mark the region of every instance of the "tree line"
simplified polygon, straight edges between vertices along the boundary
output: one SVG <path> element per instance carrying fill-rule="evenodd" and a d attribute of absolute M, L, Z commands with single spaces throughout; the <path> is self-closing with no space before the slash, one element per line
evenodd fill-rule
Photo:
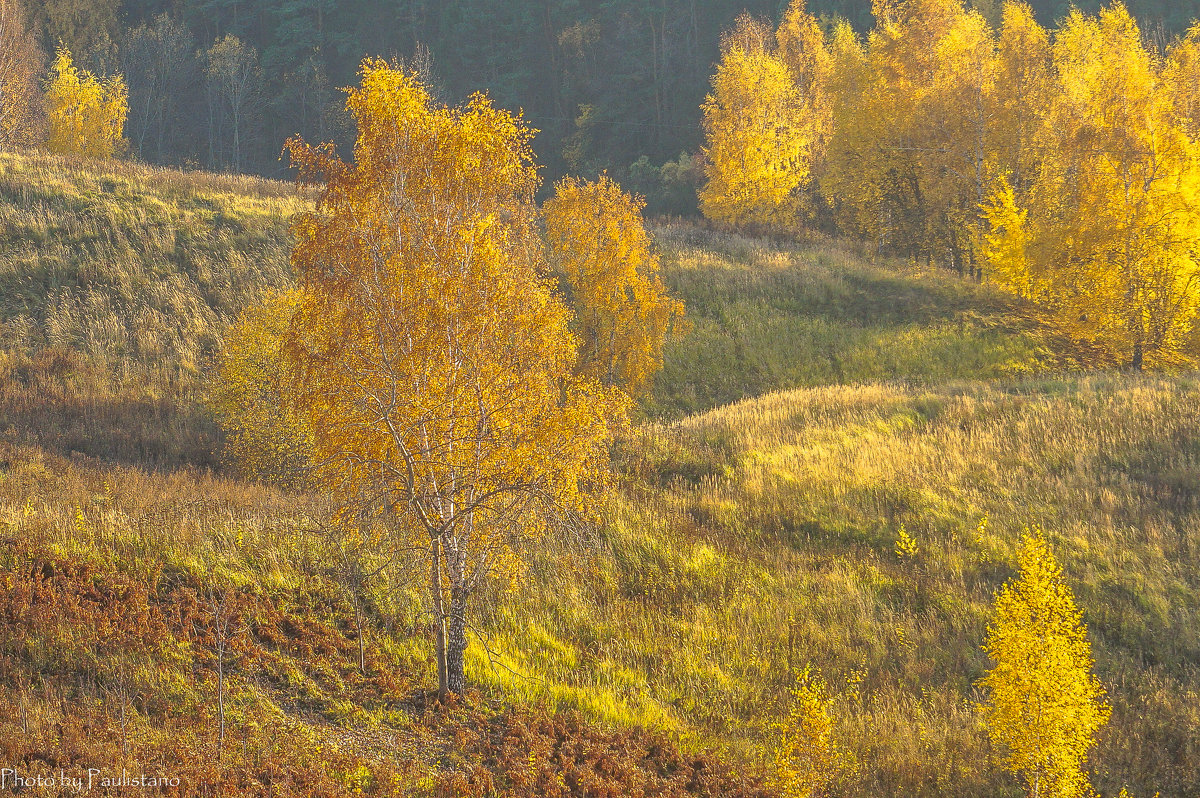
<path fill-rule="evenodd" d="M 993 280 L 1050 311 L 1063 332 L 1080 344 L 1088 365 L 1177 366 L 1194 362 L 1200 347 L 1195 321 L 1200 310 L 1200 55 L 1200 25 L 1160 45 L 1147 38 L 1125 6 L 1118 2 L 1091 16 L 1075 8 L 1054 30 L 1044 29 L 1027 3 L 1005 2 L 996 25 L 958 0 L 876 0 L 876 24 L 864 38 L 843 21 L 827 29 L 796 0 L 777 27 L 747 14 L 722 39 L 722 55 L 703 109 L 707 143 L 701 210 L 714 221 L 740 227 L 788 231 L 813 225 L 869 242 L 876 249 Z"/>
<path fill-rule="evenodd" d="M 774 20 L 784 11 L 780 0 L 563 0 L 456 0 L 452 2 L 355 0 L 43 0 L 17 11 L 35 47 L 21 59 L 42 76 L 60 45 L 71 51 L 78 66 L 104 80 L 122 74 L 129 91 L 129 154 L 146 162 L 283 176 L 288 165 L 279 158 L 282 142 L 297 132 L 310 140 L 336 140 L 348 154 L 353 132 L 338 88 L 353 84 L 362 56 L 372 54 L 425 66 L 434 93 L 451 102 L 483 89 L 502 107 L 521 108 L 538 132 L 537 146 L 550 178 L 568 173 L 594 175 L 604 170 L 647 197 L 651 213 L 693 213 L 698 179 L 699 112 L 722 32 L 743 11 Z M 1133 0 L 1130 9 L 1163 39 L 1181 31 L 1200 8 L 1197 1 Z M 827 29 L 840 18 L 862 33 L 872 25 L 872 4 L 864 0 L 814 0 L 809 8 Z M 1049 25 L 1068 14 L 1071 4 L 1060 0 L 1038 0 L 1032 6 L 1041 24 Z M 1000 5 L 996 0 L 974 0 L 984 17 L 997 24 Z M 1080 8 L 1094 10 L 1098 2 L 1083 2 Z"/>

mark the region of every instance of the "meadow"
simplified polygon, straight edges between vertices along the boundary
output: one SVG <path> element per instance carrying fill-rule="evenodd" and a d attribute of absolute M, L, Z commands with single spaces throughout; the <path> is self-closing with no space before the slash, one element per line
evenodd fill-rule
<path fill-rule="evenodd" d="M 524 570 L 481 599 L 467 666 L 474 689 L 455 707 L 434 706 L 426 693 L 436 684 L 417 574 L 397 567 L 363 580 L 321 531 L 325 499 L 244 481 L 221 457 L 220 433 L 203 406 L 207 365 L 237 310 L 289 281 L 287 216 L 307 201 L 283 183 L 108 164 L 98 167 L 36 155 L 0 155 L 0 538 L 0 704 L 0 759 L 33 771 L 127 766 L 179 775 L 192 795 L 764 795 L 765 756 L 797 671 L 811 664 L 834 689 L 837 737 L 849 756 L 832 795 L 1020 796 L 1020 784 L 998 767 L 974 708 L 986 660 L 980 648 L 993 591 L 1011 576 L 1015 539 L 1027 525 L 1044 527 L 1080 602 L 1114 714 L 1091 761 L 1101 794 L 1200 796 L 1200 646 L 1197 553 L 1200 513 L 1200 383 L 1193 374 L 1087 373 L 1045 320 L 992 288 L 824 240 L 793 246 L 673 224 L 656 229 L 667 285 L 687 303 L 692 331 L 673 344 L 637 428 L 614 452 L 618 487 L 600 504 L 600 522 L 577 535 L 544 540 L 524 553 Z M 896 550 L 901 525 L 917 544 L 915 557 Z"/>

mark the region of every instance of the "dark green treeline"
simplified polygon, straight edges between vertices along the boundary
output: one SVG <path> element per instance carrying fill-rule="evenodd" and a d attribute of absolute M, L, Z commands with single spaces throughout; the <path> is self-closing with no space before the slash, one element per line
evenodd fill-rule
<path fill-rule="evenodd" d="M 698 170 L 689 156 L 700 148 L 699 106 L 707 92 L 720 34 L 743 11 L 777 20 L 787 0 L 101 0 L 26 0 L 26 7 L 48 53 L 59 41 L 72 49 L 79 64 L 99 73 L 123 72 L 130 89 L 130 114 L 126 130 L 132 154 L 148 162 L 284 176 L 287 166 L 278 159 L 283 140 L 297 132 L 309 140 L 334 140 L 345 146 L 351 133 L 341 114 L 341 87 L 352 83 L 364 55 L 396 57 L 425 70 L 445 101 L 456 102 L 475 90 L 487 90 L 498 105 L 522 109 L 540 133 L 535 145 L 548 179 L 568 172 L 589 175 L 605 170 L 651 199 L 651 212 L 682 213 L 693 211 Z M 1167 39 L 1200 13 L 1200 0 L 1132 0 L 1128 4 L 1150 35 Z M 811 11 L 828 17 L 845 16 L 861 31 L 871 27 L 870 0 L 810 0 Z M 1069 0 L 1037 0 L 1032 5 L 1047 25 L 1068 11 Z M 998 15 L 1000 0 L 973 1 L 987 16 Z M 1094 10 L 1100 2 L 1078 2 L 1080 8 Z"/>

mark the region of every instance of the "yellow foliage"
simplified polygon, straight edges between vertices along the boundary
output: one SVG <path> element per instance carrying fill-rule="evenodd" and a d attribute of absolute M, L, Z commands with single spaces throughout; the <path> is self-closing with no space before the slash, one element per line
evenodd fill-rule
<path fill-rule="evenodd" d="M 979 12 L 966 10 L 959 0 L 927 0 L 909 3 L 877 3 L 877 24 L 863 48 L 850 29 L 836 30 L 830 47 L 834 64 L 831 90 L 835 127 L 827 161 L 821 168 L 819 181 L 845 227 L 891 249 L 931 259 L 937 257 L 963 271 L 971 261 L 980 205 L 993 168 L 989 137 L 993 126 L 992 95 L 995 83 L 995 45 L 993 32 Z"/>
<path fill-rule="evenodd" d="M 1113 361 L 1123 361 L 1132 367 L 1185 365 L 1195 359 L 1188 341 L 1200 308 L 1200 267 L 1193 256 L 1200 244 L 1200 177 L 1197 142 L 1189 136 L 1188 92 L 1172 92 L 1172 75 L 1188 73 L 1187 41 L 1164 71 L 1162 61 L 1146 49 L 1136 25 L 1123 5 L 1116 4 L 1092 18 L 1074 10 L 1058 31 L 1053 47 L 1054 100 L 1039 132 L 1037 170 L 1024 197 L 998 194 L 986 212 L 992 225 L 989 261 L 998 281 L 1021 293 L 1030 292 L 1054 312 L 1070 335 L 1093 343 Z"/>
<path fill-rule="evenodd" d="M 815 161 L 823 156 L 827 141 L 832 132 L 832 110 L 829 90 L 832 59 L 818 20 L 806 10 L 805 0 L 791 0 L 775 33 L 778 56 L 791 73 L 803 104 L 802 115 L 812 127 L 812 143 L 810 149 L 810 158 Z"/>
<path fill-rule="evenodd" d="M 699 193 L 700 207 L 706 217 L 732 226 L 788 229 L 795 225 L 798 208 L 797 190 L 809 181 L 810 151 L 817 131 L 805 114 L 805 104 L 790 72 L 781 59 L 764 47 L 746 46 L 736 41 L 724 52 L 712 81 L 713 90 L 702 106 L 706 136 L 705 163 L 706 183 Z"/>
<path fill-rule="evenodd" d="M 618 184 L 603 175 L 596 183 L 566 177 L 555 186 L 555 196 L 544 204 L 544 214 L 551 257 L 569 283 L 576 317 L 575 330 L 580 339 L 579 373 L 609 386 L 618 385 L 634 396 L 645 391 L 662 365 L 663 344 L 669 332 L 683 320 L 683 304 L 669 297 L 659 275 L 659 264 L 641 216 L 644 202 L 623 192 Z"/>
<path fill-rule="evenodd" d="M 1176 115 L 1185 126 L 1190 137 L 1195 141 L 1200 135 L 1200 22 L 1196 22 L 1187 32 L 1186 35 L 1174 43 L 1167 54 L 1167 59 L 1163 71 L 1163 84 L 1173 103 Z"/>
<path fill-rule="evenodd" d="M 894 549 L 897 556 L 903 560 L 911 560 L 915 558 L 919 550 L 916 540 L 908 533 L 902 523 L 897 533 L 897 538 Z"/>
<path fill-rule="evenodd" d="M 75 69 L 70 52 L 65 48 L 60 48 L 53 64 L 47 96 L 49 135 L 46 145 L 51 152 L 99 158 L 110 158 L 124 148 L 123 130 L 128 110 L 128 98 L 126 85 L 120 74 L 102 81 L 87 71 Z"/>
<path fill-rule="evenodd" d="M 226 434 L 225 451 L 227 459 L 248 476 L 295 488 L 304 486 L 312 455 L 312 430 L 287 399 L 281 348 L 291 318 L 299 302 L 299 292 L 289 291 L 268 296 L 263 302 L 245 310 L 226 334 L 207 401 Z"/>
<path fill-rule="evenodd" d="M 1104 698 L 1104 691 L 1092 672 L 1092 661 L 1086 629 L 1071 592 L 1040 529 L 1023 536 L 1018 554 L 1019 576 L 998 591 L 984 647 L 994 665 L 979 683 L 987 692 L 986 703 L 982 707 L 989 737 L 1002 752 L 1007 768 L 1024 776 L 1032 797 L 1073 798 L 1090 791 L 1083 765 L 1100 729 L 1108 720 L 1111 710 Z"/>
<path fill-rule="evenodd" d="M 996 70 L 992 97 L 994 117 L 989 138 L 998 174 L 1006 175 L 1017 196 L 1023 196 L 1035 176 L 1042 153 L 1039 138 L 1040 131 L 1053 100 L 1051 73 L 1051 47 L 1048 32 L 1038 24 L 1031 8 L 1025 2 L 1006 2 L 1003 7 L 1001 25 L 996 42 Z"/>
<path fill-rule="evenodd" d="M 347 107 L 359 125 L 352 166 L 294 139 L 287 146 L 305 178 L 326 181 L 315 211 L 298 217 L 293 261 L 303 287 L 284 348 L 293 399 L 313 431 L 317 478 L 330 489 L 346 520 L 383 527 L 395 547 L 428 552 L 441 691 L 462 692 L 466 600 L 518 541 L 543 532 L 548 508 L 581 509 L 587 487 L 606 480 L 610 434 L 626 414 L 627 400 L 622 393 L 574 375 L 578 344 L 568 328 L 570 312 L 548 282 L 532 199 L 537 183 L 528 128 L 519 116 L 494 108 L 485 96 L 475 94 L 462 109 L 437 105 L 417 79 L 380 60 L 363 62 L 361 85 L 349 91 Z"/>
<path fill-rule="evenodd" d="M 1006 179 L 1000 178 L 992 193 L 982 207 L 988 228 L 984 231 L 981 253 L 989 268 L 987 274 L 1023 298 L 1035 299 L 1040 297 L 1044 289 L 1035 281 L 1029 257 L 1030 237 L 1027 227 L 1027 212 L 1018 207 L 1013 188 Z"/>
<path fill-rule="evenodd" d="M 813 798 L 822 794 L 843 767 L 843 755 L 834 738 L 834 727 L 831 709 L 833 702 L 824 679 L 806 667 L 798 676 L 798 685 L 792 689 L 792 703 L 786 718 L 773 726 L 779 735 L 773 754 L 775 787 L 780 798 Z"/>

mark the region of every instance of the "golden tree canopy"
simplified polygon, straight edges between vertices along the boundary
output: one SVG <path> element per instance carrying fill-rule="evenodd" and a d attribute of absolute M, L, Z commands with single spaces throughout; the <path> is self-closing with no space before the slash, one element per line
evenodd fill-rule
<path fill-rule="evenodd" d="M 1094 17 L 1074 10 L 1059 30 L 1053 45 L 1054 100 L 1039 132 L 1037 172 L 1023 197 L 1005 197 L 1003 186 L 986 208 L 993 235 L 1011 226 L 1014 208 L 1027 215 L 1024 234 L 1027 248 L 998 247 L 987 253 L 993 275 L 1002 283 L 1023 292 L 1028 278 L 1041 287 L 1037 298 L 1055 314 L 1068 334 L 1091 343 L 1113 363 L 1122 362 L 1133 367 L 1187 365 L 1197 357 L 1191 336 L 1200 311 L 1200 175 L 1197 169 L 1197 142 L 1188 135 L 1187 96 L 1173 89 L 1173 77 L 1186 69 L 1186 52 L 1165 65 L 1143 45 L 1137 26 L 1123 5 L 1115 4 Z"/>
<path fill-rule="evenodd" d="M 84 70 L 79 70 L 73 65 L 70 52 L 65 48 L 60 48 L 52 67 L 47 99 L 49 135 L 46 145 L 51 152 L 99 158 L 110 158 L 124 148 L 123 131 L 128 109 L 128 94 L 123 78 L 119 75 L 103 80 Z"/>
<path fill-rule="evenodd" d="M 756 44 L 752 36 L 731 37 L 712 80 L 712 92 L 702 105 L 706 145 L 704 150 L 707 182 L 699 193 L 700 207 L 706 217 L 736 227 L 788 228 L 794 225 L 798 211 L 797 190 L 809 180 L 810 149 L 819 131 L 806 114 L 808 110 L 786 64 L 765 46 Z"/>
<path fill-rule="evenodd" d="M 304 176 L 326 181 L 316 209 L 296 221 L 293 261 L 300 277 L 301 294 L 285 347 L 295 402 L 312 428 L 316 477 L 331 489 L 346 514 L 384 526 L 396 541 L 431 552 L 431 589 L 436 618 L 442 691 L 462 692 L 465 601 L 486 573 L 506 563 L 515 540 L 540 532 L 546 505 L 577 507 L 588 484 L 605 478 L 609 435 L 626 410 L 623 395 L 575 375 L 577 341 L 568 328 L 570 313 L 547 279 L 532 198 L 538 181 L 529 142 L 533 132 L 520 119 L 475 94 L 462 109 L 437 105 L 417 79 L 381 61 L 366 60 L 360 86 L 350 90 L 347 106 L 359 125 L 353 167 L 296 139 L 287 146 Z"/>
<path fill-rule="evenodd" d="M 611 179 L 604 175 L 596 182 L 565 178 L 555 185 L 555 196 L 545 203 L 544 212 L 551 257 L 570 285 L 581 347 L 579 372 L 604 384 L 620 386 L 632 396 L 644 392 L 662 365 L 664 341 L 672 325 L 684 315 L 682 303 L 669 297 L 659 275 L 659 264 L 641 216 L 643 201 L 627 194 Z"/>

